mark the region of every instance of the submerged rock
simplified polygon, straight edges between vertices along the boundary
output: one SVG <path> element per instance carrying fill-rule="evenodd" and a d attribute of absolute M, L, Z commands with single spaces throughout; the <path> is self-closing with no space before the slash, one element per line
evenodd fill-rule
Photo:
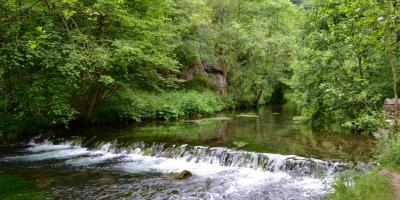
<path fill-rule="evenodd" d="M 183 180 L 188 178 L 192 176 L 192 173 L 191 172 L 187 170 L 183 170 L 182 172 L 174 173 L 168 173 L 163 175 L 164 178 L 168 179 Z"/>
<path fill-rule="evenodd" d="M 235 116 L 240 117 L 254 118 L 258 118 L 259 116 L 255 114 L 250 113 L 248 114 L 240 114 Z"/>
<path fill-rule="evenodd" d="M 187 123 L 203 124 L 214 121 L 225 121 L 232 120 L 232 118 L 224 117 L 215 117 L 211 118 L 204 118 L 196 120 L 190 120 L 184 121 Z"/>
<path fill-rule="evenodd" d="M 55 134 L 53 130 L 51 129 L 49 129 L 45 131 L 41 134 L 33 138 L 33 140 L 34 142 L 39 144 L 43 143 L 47 140 L 53 137 L 54 137 Z"/>
<path fill-rule="evenodd" d="M 233 141 L 233 143 L 237 148 L 241 148 L 247 145 L 249 143 L 242 141 Z"/>

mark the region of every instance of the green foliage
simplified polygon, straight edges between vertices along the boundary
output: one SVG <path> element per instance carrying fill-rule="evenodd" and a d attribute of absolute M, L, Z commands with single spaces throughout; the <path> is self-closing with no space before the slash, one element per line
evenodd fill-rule
<path fill-rule="evenodd" d="M 351 128 L 354 130 L 359 129 L 359 130 L 368 131 L 367 133 L 372 133 L 377 131 L 378 127 L 382 127 L 385 123 L 383 119 L 385 118 L 375 111 L 370 110 L 366 110 L 366 112 L 359 115 L 357 118 L 347 122 L 343 125 L 346 127 Z"/>
<path fill-rule="evenodd" d="M 333 186 L 335 192 L 327 197 L 330 200 L 378 200 L 376 199 L 383 200 L 388 200 L 393 199 L 394 195 L 389 179 L 379 171 L 374 171 L 362 176 L 358 177 L 351 181 L 355 182 L 349 182 L 342 178 L 336 180 Z"/>
<path fill-rule="evenodd" d="M 184 83 L 183 87 L 189 89 L 200 91 L 209 90 L 209 89 L 216 90 L 217 88 L 213 85 L 210 82 L 206 76 L 202 75 L 199 75 L 194 78 L 194 79 L 184 82 Z"/>
<path fill-rule="evenodd" d="M 34 184 L 34 183 L 27 181 L 23 181 L 18 178 L 14 176 L 2 175 L 0 175 L 0 199 L 7 200 L 27 200 L 25 199 L 33 200 L 37 200 L 44 199 L 48 194 L 44 192 L 39 191 Z"/>
<path fill-rule="evenodd" d="M 399 134 L 395 133 L 391 135 L 390 136 L 387 141 L 383 141 L 383 145 L 384 145 L 382 152 L 378 155 L 378 159 L 381 164 L 399 169 L 400 169 L 400 141 Z"/>
<path fill-rule="evenodd" d="M 340 2 L 333 0 L 324 1 L 318 0 L 305 9 L 298 5 L 306 5 L 311 1 L 267 0 L 248 0 L 244 1 L 228 0 L 146 0 L 82 1 L 76 0 L 50 1 L 22 0 L 18 1 L 4 1 L 0 6 L 0 98 L 0 134 L 26 132 L 24 126 L 32 125 L 30 131 L 36 131 L 51 126 L 67 126 L 75 122 L 89 123 L 93 121 L 92 114 L 96 113 L 96 121 L 100 114 L 115 120 L 133 119 L 137 120 L 155 117 L 170 119 L 193 113 L 208 114 L 220 109 L 219 100 L 201 101 L 214 95 L 199 97 L 185 90 L 209 91 L 209 89 L 218 90 L 229 98 L 229 107 L 261 104 L 274 100 L 273 94 L 290 88 L 294 90 L 292 98 L 299 106 L 303 119 L 313 122 L 317 121 L 334 120 L 362 129 L 374 129 L 378 123 L 382 99 L 392 95 L 391 85 L 396 86 L 395 74 L 400 62 L 398 48 L 398 31 L 399 5 L 391 1 L 361 0 Z M 215 76 L 222 76 L 223 88 L 213 86 L 208 76 L 199 75 L 191 81 L 182 80 L 186 71 L 195 72 L 204 60 L 216 63 L 221 67 Z M 172 90 L 184 94 L 182 98 L 160 92 Z M 153 96 L 162 96 L 172 103 L 162 104 Z M 111 101 L 115 109 L 105 108 Z"/>
<path fill-rule="evenodd" d="M 50 126 L 67 126 L 74 121 L 90 122 L 93 112 L 101 104 L 121 91 L 133 87 L 138 87 L 148 91 L 156 91 L 167 88 L 175 88 L 180 81 L 177 77 L 181 66 L 197 60 L 199 46 L 196 38 L 192 38 L 190 33 L 194 26 L 203 23 L 199 15 L 193 16 L 199 2 L 166 0 L 148 1 L 78 1 L 74 0 L 64 1 L 44 1 L 24 0 L 22 1 L 5 1 L 0 6 L 0 70 L 0 117 L 9 120 L 0 122 L 2 132 L 26 132 L 20 127 L 24 124 L 30 124 L 32 120 L 39 122 L 38 126 L 42 128 Z M 204 14 L 207 13 L 204 5 Z"/>
<path fill-rule="evenodd" d="M 275 1 L 267 0 L 246 1 L 222 0 L 213 0 L 209 2 L 211 10 L 211 16 L 212 24 L 199 36 L 206 45 L 213 47 L 209 49 L 207 55 L 201 58 L 209 60 L 216 60 L 228 66 L 228 86 L 229 96 L 237 106 L 263 104 L 277 86 L 284 83 L 290 76 L 289 62 L 294 52 L 298 47 L 300 24 L 302 17 L 301 9 L 284 0 Z"/>
<path fill-rule="evenodd" d="M 373 200 L 374 199 L 392 199 L 394 195 L 393 191 L 392 191 L 389 179 L 379 171 L 373 171 L 368 174 L 358 177 L 356 177 L 354 181 L 354 185 L 349 185 L 342 179 L 337 180 L 334 186 L 335 192 L 330 198 L 331 199 L 361 199 L 365 200 L 369 199 Z"/>
<path fill-rule="evenodd" d="M 101 105 L 94 115 L 94 120 L 100 122 L 110 122 L 118 120 L 111 117 L 115 117 L 126 120 L 131 120 L 140 121 L 144 119 L 157 118 L 167 120 L 176 119 L 184 116 L 193 115 L 210 115 L 223 110 L 226 106 L 223 98 L 219 95 L 213 92 L 203 92 L 188 90 L 170 91 L 153 93 L 137 90 L 134 91 L 130 90 L 120 92 L 119 97 L 113 98 Z"/>
<path fill-rule="evenodd" d="M 387 46 L 391 46 L 389 55 L 398 54 L 391 43 L 386 42 L 384 31 L 388 30 L 391 40 L 400 28 L 385 29 L 385 22 L 379 21 L 378 17 L 387 15 L 388 5 L 374 1 L 350 1 L 340 2 L 333 0 L 328 1 L 315 1 L 314 8 L 307 13 L 304 35 L 304 47 L 296 56 L 291 65 L 294 73 L 289 83 L 295 92 L 292 98 L 298 104 L 303 119 L 313 122 L 336 121 L 354 125 L 359 129 L 374 129 L 379 124 L 378 120 L 384 98 L 392 96 L 391 75 L 392 71 L 388 57 Z M 389 20 L 388 24 L 393 23 Z"/>

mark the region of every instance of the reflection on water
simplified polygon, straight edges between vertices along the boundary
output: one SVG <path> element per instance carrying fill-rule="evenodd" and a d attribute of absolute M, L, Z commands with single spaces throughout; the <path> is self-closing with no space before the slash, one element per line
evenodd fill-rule
<path fill-rule="evenodd" d="M 319 131 L 312 130 L 310 126 L 297 124 L 293 119 L 296 113 L 290 106 L 279 107 L 262 107 L 257 110 L 246 110 L 226 113 L 218 115 L 216 119 L 215 118 L 191 121 L 184 121 L 172 123 L 155 124 L 151 124 L 143 126 L 123 129 L 111 129 L 99 128 L 69 131 L 64 135 L 95 135 L 99 141 L 109 141 L 117 139 L 123 142 L 130 143 L 140 141 L 150 144 L 154 142 L 158 143 L 173 144 L 185 144 L 214 147 L 221 146 L 232 148 L 238 148 L 249 151 L 284 154 L 297 155 L 324 159 L 362 161 L 366 161 L 371 158 L 376 142 L 372 137 L 359 135 L 351 134 L 337 126 L 330 126 L 329 130 Z"/>

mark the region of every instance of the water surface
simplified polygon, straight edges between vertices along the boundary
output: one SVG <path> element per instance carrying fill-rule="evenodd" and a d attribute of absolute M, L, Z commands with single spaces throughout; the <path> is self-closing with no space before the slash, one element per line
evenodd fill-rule
<path fill-rule="evenodd" d="M 42 143 L 31 142 L 19 147 L 1 147 L 0 152 L 0 173 L 13 174 L 37 182 L 39 186 L 51 191 L 52 199 L 236 199 L 321 199 L 333 190 L 330 186 L 335 175 L 367 170 L 368 166 L 362 163 L 371 158 L 376 141 L 369 137 L 358 135 L 350 135 L 340 129 L 332 129 L 328 131 L 313 131 L 310 127 L 298 125 L 292 119 L 295 114 L 289 107 L 266 107 L 258 110 L 247 110 L 224 113 L 208 119 L 152 124 L 120 129 L 101 127 L 86 129 L 77 129 L 56 132 L 56 137 Z M 190 170 L 194 176 L 184 180 L 177 180 L 166 178 L 166 174 Z"/>
<path fill-rule="evenodd" d="M 222 146 L 224 147 L 235 148 L 239 147 L 244 150 L 257 152 L 274 153 L 289 155 L 296 155 L 315 158 L 333 160 L 362 161 L 368 161 L 373 155 L 376 144 L 376 140 L 372 137 L 356 134 L 352 134 L 347 130 L 337 125 L 326 126 L 328 130 L 314 131 L 309 125 L 302 125 L 293 120 L 296 115 L 295 110 L 289 106 L 270 106 L 261 108 L 257 110 L 252 109 L 233 112 L 228 112 L 214 116 L 214 118 L 197 120 L 189 120 L 169 123 L 149 124 L 142 126 L 122 129 L 104 128 L 104 127 L 88 129 L 67 131 L 63 136 L 69 136 L 74 135 L 79 136 L 83 135 L 89 137 L 96 136 L 96 140 L 103 141 L 111 141 L 116 139 L 122 142 L 130 143 L 140 141 L 150 144 L 154 143 L 162 143 L 170 145 L 177 144 L 185 144 L 214 147 Z"/>

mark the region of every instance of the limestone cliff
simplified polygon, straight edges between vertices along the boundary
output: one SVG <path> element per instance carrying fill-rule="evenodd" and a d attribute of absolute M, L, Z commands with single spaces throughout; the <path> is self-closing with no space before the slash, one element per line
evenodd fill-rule
<path fill-rule="evenodd" d="M 192 80 L 198 76 L 203 75 L 207 78 L 209 83 L 216 88 L 217 91 L 221 94 L 225 96 L 227 96 L 227 92 L 228 88 L 227 79 L 228 67 L 225 63 L 221 61 L 217 61 L 203 60 L 202 62 L 193 67 L 183 69 L 182 74 L 183 74 L 185 79 L 188 80 Z"/>

